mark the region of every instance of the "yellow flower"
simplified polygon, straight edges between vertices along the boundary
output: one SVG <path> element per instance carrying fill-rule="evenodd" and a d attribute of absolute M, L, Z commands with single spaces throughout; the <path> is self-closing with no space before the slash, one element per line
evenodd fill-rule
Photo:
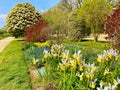
<path fill-rule="evenodd" d="M 103 74 L 104 75 L 108 74 L 107 73 L 106 70 Z"/>
<path fill-rule="evenodd" d="M 112 74 L 109 70 L 108 68 L 106 71 L 106 68 L 103 74 L 103 75 Z"/>
<path fill-rule="evenodd" d="M 65 67 L 61 65 L 60 64 L 60 69 L 63 71 L 65 71 Z"/>
<path fill-rule="evenodd" d="M 76 61 L 72 61 L 71 64 L 73 68 L 77 68 Z"/>
<path fill-rule="evenodd" d="M 96 85 L 94 84 L 96 83 L 90 83 L 90 87 L 93 89 L 94 89 Z"/>
<path fill-rule="evenodd" d="M 60 50 L 61 46 L 60 48 L 60 44 L 58 47 L 58 50 Z"/>
<path fill-rule="evenodd" d="M 79 58 L 78 57 L 77 54 L 74 54 L 73 57 L 75 59 Z"/>
<path fill-rule="evenodd" d="M 111 59 L 112 59 L 112 55 L 110 54 L 107 56 Z"/>
<path fill-rule="evenodd" d="M 68 54 L 67 53 L 66 58 L 67 61 L 70 60 L 70 54 Z"/>
<path fill-rule="evenodd" d="M 83 81 L 83 77 L 80 77 L 80 81 Z"/>
<path fill-rule="evenodd" d="M 33 60 L 33 64 L 36 65 L 37 64 L 35 60 Z"/>
<path fill-rule="evenodd" d="M 66 63 L 65 66 L 68 67 L 70 66 L 70 63 Z"/>
<path fill-rule="evenodd" d="M 119 56 L 118 56 L 115 58 L 116 62 L 119 58 Z"/>
<path fill-rule="evenodd" d="M 97 62 L 101 63 L 103 61 L 99 58 L 98 57 Z"/>
<path fill-rule="evenodd" d="M 95 71 L 96 69 L 97 68 L 93 66 L 92 69 L 92 71 Z"/>
<path fill-rule="evenodd" d="M 94 74 L 90 75 L 91 79 L 95 78 L 94 77 Z"/>
<path fill-rule="evenodd" d="M 90 76 L 88 73 L 87 73 L 85 74 L 86 78 L 88 78 L 89 80 Z"/>
<path fill-rule="evenodd" d="M 83 71 L 83 68 L 81 67 L 78 69 L 81 71 Z"/>
<path fill-rule="evenodd" d="M 106 59 L 105 57 L 106 61 L 110 61 L 109 60 L 106 56 Z"/>

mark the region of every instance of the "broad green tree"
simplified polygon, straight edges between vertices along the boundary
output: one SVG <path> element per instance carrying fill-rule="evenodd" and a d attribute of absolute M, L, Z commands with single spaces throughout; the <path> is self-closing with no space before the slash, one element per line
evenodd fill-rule
<path fill-rule="evenodd" d="M 111 12 L 112 10 L 112 6 L 105 0 L 95 0 L 97 1 L 93 0 L 84 0 L 82 4 L 81 8 L 79 8 L 77 12 L 78 16 L 77 18 L 79 19 L 83 19 L 84 18 L 86 22 L 87 26 L 88 26 L 92 29 L 91 30 L 92 35 L 93 33 L 94 41 L 97 41 L 98 37 L 101 32 L 103 32 L 103 30 L 101 26 L 102 26 L 102 23 L 105 18 L 105 15 Z"/>
<path fill-rule="evenodd" d="M 65 33 L 66 35 L 67 31 L 66 32 L 67 28 L 66 30 L 67 26 L 67 22 L 66 24 L 67 20 L 67 13 L 65 12 L 60 8 L 59 9 L 59 5 L 56 6 L 45 12 L 44 12 L 43 16 L 46 21 L 48 22 L 48 26 L 51 27 L 52 27 L 52 31 L 53 33 L 51 34 L 55 34 L 60 35 L 61 33 L 61 35 Z"/>
<path fill-rule="evenodd" d="M 11 10 L 6 19 L 6 28 L 9 33 L 13 36 L 17 37 L 22 36 L 25 34 L 25 30 L 26 28 L 31 26 L 36 23 L 37 20 L 41 18 L 41 16 L 39 12 L 35 9 L 35 7 L 28 3 L 22 3 L 15 5 L 15 7 Z"/>

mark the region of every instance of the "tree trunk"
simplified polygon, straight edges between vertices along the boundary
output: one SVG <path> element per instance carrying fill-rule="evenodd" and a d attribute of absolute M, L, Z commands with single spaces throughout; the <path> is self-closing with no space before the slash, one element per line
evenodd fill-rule
<path fill-rule="evenodd" d="M 97 42 L 98 40 L 98 35 L 97 34 L 93 34 L 94 40 L 94 42 Z"/>

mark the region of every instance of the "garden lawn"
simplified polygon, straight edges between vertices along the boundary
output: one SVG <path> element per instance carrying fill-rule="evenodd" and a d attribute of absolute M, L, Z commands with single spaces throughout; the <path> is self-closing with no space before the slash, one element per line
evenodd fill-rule
<path fill-rule="evenodd" d="M 107 42 L 103 41 L 94 42 L 93 40 L 87 40 L 89 41 L 85 40 L 87 41 L 77 42 L 72 42 L 68 39 L 64 39 L 64 43 L 66 44 L 70 44 L 68 45 L 72 44 L 76 45 L 81 46 L 92 48 L 101 49 L 103 50 L 107 48 L 107 50 L 110 46 L 111 45 Z"/>
<path fill-rule="evenodd" d="M 0 34 L 0 40 L 5 38 L 9 36 L 8 34 Z"/>
<path fill-rule="evenodd" d="M 22 51 L 22 47 L 21 46 L 22 42 L 18 40 L 16 40 L 12 42 L 6 47 L 8 48 L 5 48 L 3 52 L 0 53 L 0 90 L 31 90 L 30 83 L 30 79 L 27 67 L 24 60 L 24 55 Z"/>

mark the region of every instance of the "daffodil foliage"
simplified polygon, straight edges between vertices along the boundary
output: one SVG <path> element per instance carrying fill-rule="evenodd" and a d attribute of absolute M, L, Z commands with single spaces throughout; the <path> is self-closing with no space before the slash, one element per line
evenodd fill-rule
<path fill-rule="evenodd" d="M 75 52 L 73 55 L 69 50 L 65 50 L 63 46 L 64 45 L 57 45 L 57 44 L 52 46 L 50 51 L 44 50 L 44 58 L 47 64 L 46 67 L 47 71 L 46 74 L 47 82 L 51 82 L 51 81 L 54 77 L 54 81 L 55 87 L 53 88 L 59 88 L 63 90 L 114 90 L 118 89 L 119 90 L 120 78 L 120 68 L 119 70 L 120 62 L 120 55 L 118 51 L 116 50 L 111 49 L 109 50 L 104 50 L 103 54 L 98 55 L 98 57 L 96 60 L 96 62 L 90 63 L 86 61 L 85 60 L 81 50 L 75 51 Z"/>
<path fill-rule="evenodd" d="M 32 4 L 26 3 L 23 3 L 15 5 L 15 7 L 11 10 L 6 19 L 6 28 L 9 33 L 16 37 L 24 35 L 25 31 L 25 28 L 30 26 L 34 24 L 35 24 L 36 20 L 41 17 L 40 13 L 35 9 L 36 8 L 31 5 Z"/>

